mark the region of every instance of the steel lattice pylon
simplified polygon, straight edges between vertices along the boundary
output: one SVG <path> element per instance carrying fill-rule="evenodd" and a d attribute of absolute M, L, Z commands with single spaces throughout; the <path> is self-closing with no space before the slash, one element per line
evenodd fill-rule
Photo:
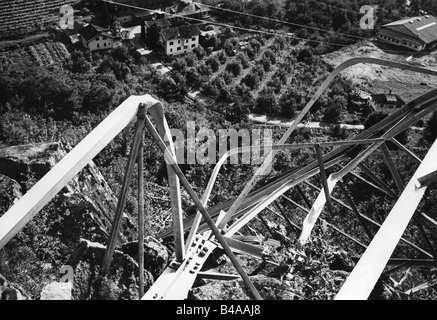
<path fill-rule="evenodd" d="M 215 248 L 222 248 L 229 257 L 241 277 L 249 288 L 254 298 L 261 299 L 260 295 L 235 257 L 235 253 L 246 254 L 259 258 L 263 257 L 262 248 L 253 244 L 253 238 L 236 235 L 240 229 L 266 209 L 300 232 L 299 242 L 303 243 L 307 241 L 325 206 L 331 208 L 334 202 L 354 213 L 371 241 L 369 247 L 336 226 L 332 226 L 333 230 L 343 235 L 366 250 L 337 296 L 337 299 L 366 299 L 387 264 L 395 260 L 389 258 L 400 240 L 428 259 L 411 259 L 408 264 L 435 265 L 437 256 L 431 245 L 430 252 L 401 237 L 411 218 L 415 218 L 421 228 L 426 227 L 435 236 L 437 223 L 425 214 L 417 217 L 413 215 L 430 181 L 434 181 L 437 168 L 437 142 L 433 144 L 426 157 L 422 161 L 396 140 L 396 136 L 427 115 L 437 109 L 437 89 L 413 100 L 377 124 L 357 135 L 349 141 L 296 144 L 286 144 L 289 137 L 311 108 L 340 72 L 349 67 L 361 63 L 375 64 L 437 76 L 435 71 L 373 58 L 357 58 L 345 62 L 336 68 L 327 78 L 276 145 L 270 146 L 272 151 L 238 197 L 209 208 L 208 203 L 220 169 L 225 161 L 232 155 L 250 151 L 250 147 L 231 150 L 224 155 L 214 169 L 203 196 L 199 198 L 177 164 L 170 132 L 161 103 L 148 95 L 130 97 L 114 111 L 67 155 L 45 176 L 0 218 L 0 249 L 15 235 L 90 161 L 122 130 L 136 117 L 137 122 L 129 160 L 103 264 L 103 272 L 109 269 L 117 238 L 131 175 L 138 158 L 138 172 L 142 173 L 142 144 L 144 127 L 148 130 L 164 154 L 169 178 L 173 223 L 173 228 L 158 235 L 163 238 L 173 236 L 175 243 L 175 258 L 150 289 L 144 294 L 140 291 L 142 299 L 158 300 L 163 299 L 185 299 L 197 276 L 218 279 L 234 279 L 239 276 L 200 272 L 203 264 Z M 382 225 L 358 211 L 342 182 L 346 175 L 352 175 L 397 201 L 387 218 Z M 316 160 L 282 173 L 260 187 L 253 189 L 277 152 L 298 149 L 315 149 Z M 404 184 L 390 155 L 387 142 L 393 143 L 421 164 L 408 184 Z M 362 162 L 379 149 L 399 191 L 392 190 L 366 167 Z M 198 210 L 196 216 L 183 221 L 180 193 L 180 183 L 185 188 Z M 281 199 L 307 213 L 301 226 L 291 221 L 277 200 Z M 319 193 L 314 203 L 309 202 L 299 187 L 304 183 Z M 296 188 L 303 197 L 309 208 L 304 207 L 285 194 L 292 188 Z M 144 198 L 140 173 L 139 184 L 139 222 L 143 221 Z M 319 189 L 308 180 L 319 174 L 323 188 Z M 332 192 L 336 187 L 342 193 L 347 203 L 333 196 Z M 373 181 L 369 181 L 352 170 L 358 167 Z M 369 223 L 380 229 L 374 237 L 369 230 Z M 323 155 L 321 147 L 333 147 L 332 151 Z M 144 231 L 140 223 L 139 236 L 144 237 Z M 327 177 L 327 170 L 332 170 L 341 168 Z M 139 250 L 142 257 L 142 243 L 140 238 Z M 144 262 L 139 260 L 141 275 Z"/>

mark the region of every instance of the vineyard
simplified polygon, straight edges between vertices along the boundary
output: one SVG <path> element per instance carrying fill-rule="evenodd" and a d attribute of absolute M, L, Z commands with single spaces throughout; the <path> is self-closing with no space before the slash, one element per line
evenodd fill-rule
<path fill-rule="evenodd" d="M 35 61 L 40 65 L 49 65 L 57 63 L 62 63 L 65 58 L 69 57 L 69 53 L 64 44 L 57 42 L 47 42 L 34 45 L 29 47 L 29 53 L 33 61 Z"/>
<path fill-rule="evenodd" d="M 54 64 L 61 64 L 65 59 L 69 57 L 69 53 L 64 44 L 60 42 L 45 42 L 30 46 L 25 49 L 19 49 L 0 53 L 0 63 L 4 64 L 17 63 L 23 61 L 27 61 L 34 62 L 40 66 L 46 66 Z"/>
<path fill-rule="evenodd" d="M 59 10 L 62 5 L 75 3 L 78 0 L 0 0 L 0 36 L 4 36 L 11 32 L 17 32 L 21 31 L 24 32 L 31 31 L 46 24 L 54 21 L 58 18 Z"/>

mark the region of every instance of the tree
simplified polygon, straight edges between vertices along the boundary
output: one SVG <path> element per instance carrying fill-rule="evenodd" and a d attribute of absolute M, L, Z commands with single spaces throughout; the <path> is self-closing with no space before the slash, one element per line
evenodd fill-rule
<path fill-rule="evenodd" d="M 84 97 L 83 104 L 83 110 L 86 111 L 94 112 L 106 110 L 111 110 L 113 102 L 113 95 L 109 89 L 102 85 L 93 85 Z"/>
<path fill-rule="evenodd" d="M 298 62 L 303 62 L 307 64 L 312 64 L 313 62 L 313 54 L 314 56 L 313 50 L 309 47 L 307 46 L 300 50 L 296 57 Z"/>
<path fill-rule="evenodd" d="M 236 58 L 241 64 L 244 69 L 245 69 L 249 67 L 249 62 L 248 58 L 246 54 L 242 52 L 239 52 L 236 56 Z"/>
<path fill-rule="evenodd" d="M 149 29 L 147 33 L 146 32 L 145 42 L 147 47 L 153 50 L 159 51 L 163 51 L 164 45 L 161 36 L 161 30 L 162 28 L 156 24 L 153 24 Z"/>
<path fill-rule="evenodd" d="M 71 55 L 71 59 L 72 63 L 71 66 L 71 70 L 76 73 L 85 73 L 92 69 L 92 64 L 86 59 L 82 51 L 76 51 Z"/>
<path fill-rule="evenodd" d="M 197 66 L 197 72 L 203 76 L 210 76 L 212 72 L 211 68 L 205 63 L 203 62 Z"/>
<path fill-rule="evenodd" d="M 235 47 L 231 39 L 227 39 L 223 45 L 223 48 L 225 52 L 228 56 L 234 56 L 236 53 Z"/>
<path fill-rule="evenodd" d="M 241 71 L 241 64 L 239 62 L 235 61 L 231 62 L 226 65 L 226 71 L 227 71 L 233 74 L 235 77 L 240 75 Z"/>
<path fill-rule="evenodd" d="M 214 54 L 206 59 L 205 64 L 210 67 L 213 72 L 214 72 L 218 71 L 220 64 L 217 57 Z"/>
<path fill-rule="evenodd" d="M 280 110 L 277 101 L 276 96 L 272 89 L 268 87 L 266 87 L 261 90 L 256 100 L 255 111 L 261 113 L 269 115 L 278 115 L 280 114 Z"/>
<path fill-rule="evenodd" d="M 262 45 L 261 44 L 257 39 L 251 39 L 249 43 L 253 49 L 255 53 L 259 53 L 260 50 Z"/>
<path fill-rule="evenodd" d="M 328 108 L 325 112 L 322 119 L 325 122 L 336 123 L 340 121 L 341 119 L 341 108 L 340 108 L 337 106 L 334 105 L 329 107 Z"/>
<path fill-rule="evenodd" d="M 269 72 L 271 68 L 271 63 L 269 59 L 265 57 L 262 57 L 262 59 L 258 61 L 257 62 L 257 66 L 258 64 L 262 66 L 265 72 Z"/>
<path fill-rule="evenodd" d="M 270 62 L 272 65 L 276 64 L 276 56 L 272 50 L 269 49 L 267 50 L 263 53 L 263 57 L 264 57 L 270 60 Z"/>
<path fill-rule="evenodd" d="M 279 94 L 281 90 L 282 86 L 282 82 L 281 81 L 278 77 L 274 76 L 272 79 L 267 82 L 267 86 L 272 88 L 274 90 L 275 94 Z"/>
<path fill-rule="evenodd" d="M 260 78 L 257 74 L 250 72 L 252 73 L 247 74 L 241 81 L 241 83 L 245 85 L 251 89 L 252 90 L 258 88 L 258 87 L 260 83 Z"/>

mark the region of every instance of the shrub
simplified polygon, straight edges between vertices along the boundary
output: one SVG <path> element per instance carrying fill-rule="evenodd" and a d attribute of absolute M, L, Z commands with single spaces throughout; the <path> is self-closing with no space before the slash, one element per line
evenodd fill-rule
<path fill-rule="evenodd" d="M 187 67 L 193 67 L 197 64 L 198 60 L 196 55 L 192 52 L 189 52 L 184 58 L 184 59 L 186 63 Z"/>
<path fill-rule="evenodd" d="M 222 49 L 217 55 L 218 59 L 222 65 L 223 64 L 227 61 L 225 60 L 227 60 L 225 52 Z"/>
<path fill-rule="evenodd" d="M 267 86 L 270 87 L 274 90 L 275 94 L 279 94 L 281 90 L 282 86 L 282 84 L 281 80 L 277 77 L 273 77 L 272 79 L 267 82 Z"/>
<path fill-rule="evenodd" d="M 271 64 L 270 60 L 265 57 L 264 56 L 261 60 L 257 61 L 257 65 L 261 65 L 265 72 L 269 72 L 271 68 Z"/>
<path fill-rule="evenodd" d="M 203 47 L 199 46 L 195 48 L 192 52 L 196 55 L 197 59 L 199 59 L 199 60 L 204 58 L 206 53 L 205 54 L 205 49 L 204 51 Z"/>
<path fill-rule="evenodd" d="M 227 39 L 223 45 L 224 52 L 229 56 L 234 56 L 236 53 L 235 47 L 234 46 L 231 41 L 231 40 Z"/>
<path fill-rule="evenodd" d="M 251 89 L 252 90 L 257 89 L 260 83 L 260 78 L 257 74 L 250 72 L 252 73 L 247 74 L 241 81 L 241 83 L 245 85 Z"/>
<path fill-rule="evenodd" d="M 263 66 L 258 63 L 259 64 L 257 64 L 252 68 L 251 73 L 253 73 L 257 75 L 260 79 L 262 79 L 264 75 L 264 70 Z"/>
<path fill-rule="evenodd" d="M 246 54 L 242 52 L 239 52 L 236 56 L 236 60 L 237 58 L 240 62 L 243 68 L 245 69 L 249 67 L 249 60 Z"/>
<path fill-rule="evenodd" d="M 212 71 L 210 67 L 204 63 L 200 63 L 197 68 L 197 71 L 200 75 L 205 76 L 210 76 L 212 73 Z"/>
<path fill-rule="evenodd" d="M 219 67 L 220 63 L 218 59 L 214 54 L 206 59 L 205 64 L 210 67 L 213 72 L 215 72 L 219 70 Z"/>
<path fill-rule="evenodd" d="M 250 59 L 248 60 L 253 60 L 255 57 L 255 51 L 252 46 L 249 45 L 244 48 L 244 52 L 247 56 Z"/>
<path fill-rule="evenodd" d="M 183 58 L 177 58 L 172 64 L 172 70 L 182 72 L 180 73 L 185 73 L 187 67 L 187 63 L 185 59 Z"/>
<path fill-rule="evenodd" d="M 272 52 L 274 51 L 268 50 L 267 50 L 263 53 L 263 57 L 264 57 L 270 60 L 270 63 L 274 65 L 275 63 L 276 65 L 276 55 Z"/>
<path fill-rule="evenodd" d="M 327 122 L 336 123 L 341 121 L 341 109 L 337 106 L 330 106 L 326 111 L 323 116 L 323 121 Z"/>
<path fill-rule="evenodd" d="M 254 39 L 251 39 L 253 40 L 249 40 L 251 41 L 249 42 L 255 53 L 259 53 L 262 45 L 261 44 L 258 40 Z"/>
<path fill-rule="evenodd" d="M 272 89 L 268 87 L 266 87 L 262 89 L 262 90 L 259 94 L 257 100 L 256 98 L 256 103 L 255 108 L 256 112 L 262 113 L 270 115 L 278 115 L 280 114 L 280 110 L 277 101 L 276 96 Z"/>
<path fill-rule="evenodd" d="M 226 67 L 226 71 L 230 72 L 231 73 L 235 76 L 239 76 L 241 72 L 241 64 L 239 62 L 235 61 L 228 63 Z"/>

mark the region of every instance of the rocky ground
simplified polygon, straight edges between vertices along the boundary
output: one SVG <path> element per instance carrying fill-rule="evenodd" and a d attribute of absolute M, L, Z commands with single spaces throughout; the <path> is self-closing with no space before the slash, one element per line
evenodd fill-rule
<path fill-rule="evenodd" d="M 342 74 L 367 90 L 372 93 L 386 93 L 390 90 L 399 95 L 403 100 L 407 102 L 433 89 L 437 88 L 437 77 L 398 69 L 381 66 L 362 64 L 358 64 L 342 72 Z M 419 53 L 405 51 L 401 48 L 368 41 L 364 41 L 344 48 L 338 51 L 324 55 L 323 58 L 326 62 L 334 67 L 349 59 L 359 57 L 369 57 L 383 59 L 430 69 L 437 70 L 436 57 L 437 59 L 437 52 Z"/>
<path fill-rule="evenodd" d="M 42 220 L 49 226 L 37 230 L 24 230 L 0 251 L 0 300 L 40 300 L 139 300 L 139 291 L 138 243 L 129 239 L 136 231 L 126 215 L 118 247 L 114 254 L 110 270 L 105 275 L 101 269 L 115 200 L 111 190 L 95 165 L 91 164 L 58 194 L 54 212 L 56 223 L 49 225 L 50 219 Z M 330 299 L 338 290 L 350 271 L 352 263 L 347 254 L 324 242 L 319 238 L 305 247 L 297 248 L 291 243 L 282 243 L 269 253 L 275 264 L 239 255 L 239 260 L 263 298 L 281 300 L 308 299 Z M 0 149 L 0 216 L 22 196 L 29 186 L 27 173 L 32 172 L 34 177 L 41 177 L 56 164 L 67 151 L 60 143 L 16 146 Z M 197 280 L 187 299 L 202 300 L 242 300 L 251 299 L 250 293 L 240 278 L 228 281 L 208 280 Z M 145 240 L 144 250 L 145 272 L 144 276 L 145 282 L 144 287 L 145 293 L 169 264 L 172 257 L 171 248 L 164 246 L 162 242 L 149 236 Z M 236 274 L 235 269 L 220 249 L 216 249 L 207 260 L 202 271 L 229 274 Z M 39 256 L 31 250 L 46 250 L 46 244 L 54 251 L 60 250 L 57 246 L 64 247 L 61 251 L 67 258 L 59 262 L 64 266 L 59 269 L 53 261 L 49 262 L 42 258 L 32 260 L 26 256 L 15 255 L 15 251 L 26 249 L 29 256 Z M 45 239 L 45 233 L 52 235 L 48 242 L 34 249 L 38 238 Z M 26 269 L 26 264 L 35 264 L 30 268 Z M 69 267 L 72 273 L 69 279 Z M 67 271 L 66 275 L 59 270 Z M 31 292 L 26 292 L 27 287 Z"/>

